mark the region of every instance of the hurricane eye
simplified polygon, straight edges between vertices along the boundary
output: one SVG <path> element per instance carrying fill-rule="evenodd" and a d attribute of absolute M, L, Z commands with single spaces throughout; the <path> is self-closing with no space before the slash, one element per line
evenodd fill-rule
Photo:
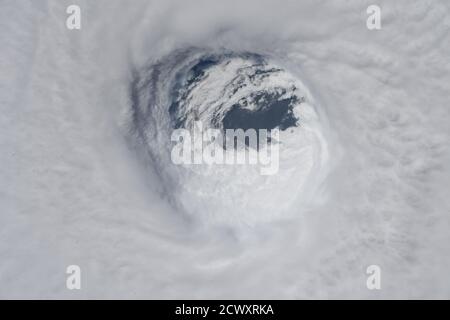
<path fill-rule="evenodd" d="M 171 197 L 180 210 L 194 216 L 204 216 L 213 221 L 262 221 L 281 215 L 285 208 L 295 202 L 302 189 L 323 162 L 326 149 L 314 100 L 303 82 L 289 70 L 271 59 L 258 54 L 226 51 L 207 53 L 202 50 L 190 49 L 173 53 L 152 66 L 141 75 L 139 79 L 147 79 L 140 83 L 138 98 L 133 107 L 136 123 L 157 169 L 165 183 L 169 184 L 172 191 Z M 170 159 L 170 137 L 174 130 L 194 130 L 200 124 L 202 128 L 221 131 L 221 139 L 216 137 L 209 142 L 218 140 L 226 154 L 233 151 L 244 152 L 248 147 L 256 151 L 258 160 L 262 155 L 257 155 L 274 144 L 280 148 L 279 159 L 269 159 L 277 162 L 276 175 L 270 178 L 261 175 L 255 167 L 239 166 L 203 165 L 197 161 L 194 165 L 175 166 Z M 295 190 L 289 196 L 277 190 L 288 188 Z M 261 198 L 268 199 L 270 195 L 272 204 L 259 202 Z M 229 179 L 238 174 L 243 180 Z M 255 191 L 249 194 L 245 188 L 250 188 Z M 239 131 L 244 135 L 234 135 Z"/>

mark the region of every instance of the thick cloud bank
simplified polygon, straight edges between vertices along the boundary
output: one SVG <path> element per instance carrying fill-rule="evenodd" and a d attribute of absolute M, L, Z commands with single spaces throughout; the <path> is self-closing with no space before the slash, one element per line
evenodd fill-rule
<path fill-rule="evenodd" d="M 368 31 L 366 9 L 374 1 L 205 1 L 81 1 L 7 0 L 0 3 L 0 163 L 0 298 L 450 298 L 450 237 L 449 162 L 450 4 L 446 1 L 380 1 L 382 30 Z M 286 113 L 272 113 L 257 124 L 272 128 L 278 119 L 281 130 L 280 174 L 267 177 L 257 174 L 254 168 L 176 167 L 170 160 L 170 130 L 197 120 L 222 129 L 236 121 L 232 109 L 251 120 L 260 105 L 260 98 L 268 106 L 264 113 L 281 106 Z M 66 289 L 66 266 L 76 264 L 82 269 L 82 290 Z M 74 3 L 81 7 L 82 30 L 66 29 L 66 7 Z M 366 267 L 377 264 L 381 270 L 381 290 L 366 289 Z"/>

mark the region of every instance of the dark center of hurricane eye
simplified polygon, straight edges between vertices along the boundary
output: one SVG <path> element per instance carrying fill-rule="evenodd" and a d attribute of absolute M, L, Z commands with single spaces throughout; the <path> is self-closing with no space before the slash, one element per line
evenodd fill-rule
<path fill-rule="evenodd" d="M 253 129 L 257 131 L 261 129 L 271 130 L 278 127 L 281 131 L 291 127 L 297 126 L 298 121 L 293 112 L 293 106 L 301 100 L 296 96 L 292 96 L 288 98 L 281 98 L 281 95 L 285 93 L 285 90 L 281 90 L 281 93 L 276 93 L 260 92 L 251 96 L 252 100 L 258 105 L 255 110 L 246 109 L 245 107 L 248 103 L 246 99 L 232 106 L 230 110 L 226 113 L 222 121 L 222 125 L 224 132 L 228 129 L 242 129 L 245 131 L 249 129 Z M 257 135 L 256 145 L 252 145 L 247 137 L 244 142 L 247 147 L 252 147 L 259 150 L 260 136 Z M 266 139 L 268 143 L 272 142 L 269 135 Z"/>
<path fill-rule="evenodd" d="M 242 130 L 253 129 L 257 130 L 261 129 L 265 129 L 269 130 L 278 127 L 281 131 L 291 127 L 297 126 L 298 119 L 294 116 L 293 109 L 294 105 L 299 102 L 299 98 L 295 96 L 287 98 L 280 98 L 281 94 L 275 94 L 264 92 L 259 92 L 254 99 L 258 106 L 256 110 L 245 109 L 247 103 L 245 99 L 242 103 L 234 104 L 229 111 L 225 115 L 222 122 L 224 129 L 244 129 Z"/>

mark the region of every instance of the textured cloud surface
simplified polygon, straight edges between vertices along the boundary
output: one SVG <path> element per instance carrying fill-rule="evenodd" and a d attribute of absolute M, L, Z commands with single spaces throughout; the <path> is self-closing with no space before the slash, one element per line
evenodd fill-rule
<path fill-rule="evenodd" d="M 7 0 L 0 3 L 0 186 L 0 298 L 450 298 L 450 231 L 449 169 L 450 113 L 449 95 L 450 71 L 450 3 L 446 1 L 377 1 L 382 10 L 382 30 L 370 31 L 366 28 L 366 8 L 374 1 L 253 1 L 118 1 L 45 1 Z M 192 218 L 173 205 L 172 190 L 139 146 L 130 141 L 130 85 L 133 75 L 180 49 L 193 48 L 247 52 L 275 57 L 307 86 L 321 110 L 328 149 L 327 173 L 308 205 L 291 206 L 287 216 L 238 229 L 225 225 L 203 223 L 201 216 Z M 67 291 L 65 268 L 74 263 L 82 269 L 82 290 Z M 73 31 L 66 29 L 66 7 L 72 3 L 81 6 L 82 29 Z M 371 291 L 366 288 L 366 268 L 374 263 L 382 269 L 382 290 Z M 251 196 L 252 189 L 238 197 L 237 205 Z M 206 202 L 207 210 L 214 210 L 215 202 Z"/>

